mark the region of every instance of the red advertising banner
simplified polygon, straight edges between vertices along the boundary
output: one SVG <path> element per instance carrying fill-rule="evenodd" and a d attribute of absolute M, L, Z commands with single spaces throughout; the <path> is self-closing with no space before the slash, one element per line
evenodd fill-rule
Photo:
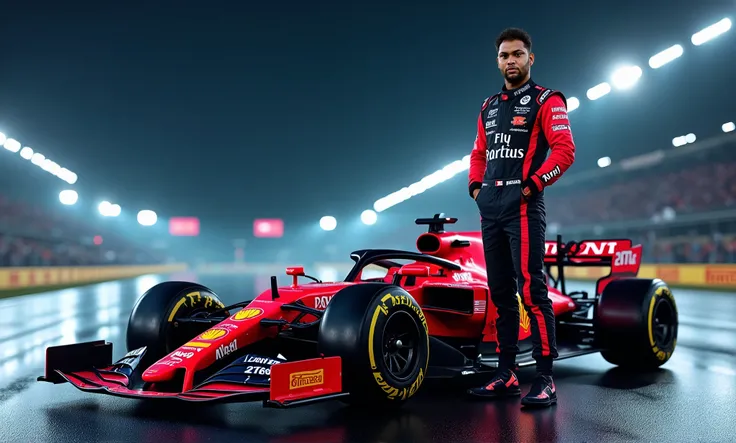
<path fill-rule="evenodd" d="M 198 218 L 194 217 L 172 217 L 169 221 L 169 233 L 173 236 L 198 236 L 200 231 L 200 223 Z"/>
<path fill-rule="evenodd" d="M 280 219 L 256 219 L 254 222 L 254 236 L 261 238 L 279 238 L 283 236 L 284 232 L 284 222 Z"/>

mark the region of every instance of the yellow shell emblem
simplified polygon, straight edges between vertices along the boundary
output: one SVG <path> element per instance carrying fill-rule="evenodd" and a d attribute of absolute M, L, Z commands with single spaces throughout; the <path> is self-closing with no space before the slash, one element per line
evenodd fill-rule
<path fill-rule="evenodd" d="M 263 310 L 259 308 L 248 308 L 240 311 L 235 314 L 232 318 L 237 321 L 255 318 L 263 314 Z"/>
<path fill-rule="evenodd" d="M 518 301 L 519 305 L 520 317 L 520 327 L 526 331 L 529 331 L 530 325 L 530 319 L 528 315 L 522 300 L 520 296 L 517 294 Z"/>
<path fill-rule="evenodd" d="M 214 340 L 222 337 L 226 335 L 227 331 L 223 329 L 211 329 L 207 331 L 206 331 L 199 336 L 199 339 L 204 340 Z"/>

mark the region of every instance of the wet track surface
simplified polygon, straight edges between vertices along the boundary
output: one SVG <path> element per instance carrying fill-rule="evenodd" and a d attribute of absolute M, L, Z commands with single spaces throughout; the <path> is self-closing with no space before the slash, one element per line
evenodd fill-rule
<path fill-rule="evenodd" d="M 325 403 L 292 410 L 263 409 L 260 403 L 209 406 L 173 403 L 153 403 L 82 393 L 71 386 L 35 382 L 43 372 L 44 351 L 47 346 L 100 339 L 114 342 L 114 359 L 125 354 L 125 329 L 131 307 L 140 293 L 167 277 L 146 277 L 48 293 L 0 300 L 0 442 L 182 442 L 227 441 L 317 443 L 368 442 L 508 442 L 697 441 L 736 441 L 731 427 L 736 418 L 736 294 L 675 289 L 681 323 L 677 349 L 672 358 L 658 373 L 630 375 L 607 364 L 598 354 L 557 362 L 556 370 L 559 404 L 547 410 L 521 411 L 518 399 L 499 402 L 466 401 L 460 388 L 430 384 L 398 413 L 355 412 L 338 403 Z M 185 279 L 211 286 L 226 304 L 249 298 L 268 285 L 267 277 L 255 279 L 250 277 L 189 276 Z M 524 391 L 528 386 L 534 370 L 524 370 L 519 374 Z M 571 284 L 569 290 L 580 289 L 584 285 Z"/>

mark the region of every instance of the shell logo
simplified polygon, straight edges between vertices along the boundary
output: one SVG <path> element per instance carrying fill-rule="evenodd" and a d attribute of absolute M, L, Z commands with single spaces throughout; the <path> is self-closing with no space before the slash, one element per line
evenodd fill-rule
<path fill-rule="evenodd" d="M 530 319 L 527 313 L 524 305 L 520 296 L 517 294 L 518 301 L 519 305 L 520 315 L 520 325 L 524 331 L 529 331 L 530 325 Z"/>
<path fill-rule="evenodd" d="M 228 333 L 228 331 L 223 329 L 211 329 L 207 331 L 206 331 L 199 336 L 199 339 L 204 340 L 213 340 L 218 339 L 224 336 Z"/>
<path fill-rule="evenodd" d="M 240 311 L 233 315 L 232 319 L 236 321 L 240 321 L 255 318 L 263 314 L 264 311 L 260 308 L 248 308 Z"/>

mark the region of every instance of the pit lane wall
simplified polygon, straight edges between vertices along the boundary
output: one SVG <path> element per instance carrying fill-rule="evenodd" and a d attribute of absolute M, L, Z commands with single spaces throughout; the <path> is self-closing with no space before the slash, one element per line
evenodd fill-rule
<path fill-rule="evenodd" d="M 25 288 L 59 286 L 71 286 L 106 281 L 135 277 L 150 274 L 162 274 L 183 271 L 187 269 L 187 264 L 167 264 L 163 265 L 137 266 L 110 266 L 88 267 L 34 267 L 0 268 L 0 290 L 19 289 Z"/>
<path fill-rule="evenodd" d="M 642 278 L 660 278 L 670 286 L 676 286 L 704 288 L 736 289 L 736 265 L 732 264 L 664 264 L 660 265 L 642 264 L 638 276 Z M 594 281 L 610 272 L 610 268 L 565 267 L 565 277 L 569 279 Z"/>

